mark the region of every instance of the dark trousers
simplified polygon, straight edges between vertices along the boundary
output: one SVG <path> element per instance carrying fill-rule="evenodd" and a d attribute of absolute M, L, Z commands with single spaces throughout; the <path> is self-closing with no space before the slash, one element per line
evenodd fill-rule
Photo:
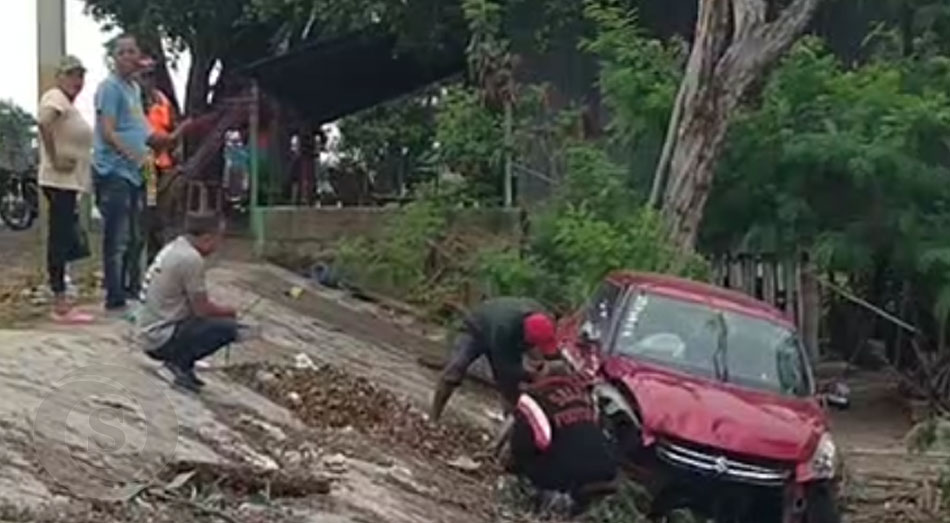
<path fill-rule="evenodd" d="M 103 268 L 106 291 L 106 308 L 119 308 L 125 305 L 128 297 L 137 297 L 141 289 L 142 267 L 142 241 L 141 220 L 143 191 L 141 187 L 137 187 L 119 175 L 112 175 L 98 178 L 96 182 L 96 200 L 103 222 Z"/>
<path fill-rule="evenodd" d="M 455 339 L 450 361 L 446 368 L 444 375 L 447 382 L 457 385 L 463 381 L 469 367 L 481 356 L 486 356 L 491 367 L 496 389 L 500 395 L 505 412 L 511 412 L 516 404 L 520 393 L 520 385 L 524 377 L 524 371 L 520 362 L 508 361 L 498 357 L 493 357 L 491 348 L 481 342 L 480 337 L 467 330 L 462 330 Z"/>
<path fill-rule="evenodd" d="M 210 356 L 222 348 L 236 341 L 238 333 L 238 324 L 236 320 L 229 318 L 196 318 L 186 320 L 177 326 L 171 340 L 150 355 L 159 359 L 170 361 L 182 369 L 188 371 L 193 370 L 195 362 Z"/>
<path fill-rule="evenodd" d="M 172 170 L 157 170 L 158 181 L 156 205 L 147 207 L 145 211 L 147 255 L 147 265 L 151 264 L 154 259 L 167 242 L 175 238 L 182 232 L 183 226 L 184 208 L 182 199 L 184 195 L 185 179 L 180 173 Z"/>
<path fill-rule="evenodd" d="M 67 263 L 72 261 L 70 251 L 78 244 L 79 240 L 76 236 L 79 217 L 77 211 L 77 203 L 78 195 L 77 191 L 54 188 L 44 186 L 43 191 L 49 203 L 49 218 L 47 244 L 47 269 L 50 287 L 53 293 L 58 296 L 64 294 L 66 290 L 65 276 Z"/>

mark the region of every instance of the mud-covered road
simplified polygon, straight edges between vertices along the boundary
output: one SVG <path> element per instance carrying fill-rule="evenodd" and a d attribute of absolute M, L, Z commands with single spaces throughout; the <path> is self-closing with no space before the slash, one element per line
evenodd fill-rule
<path fill-rule="evenodd" d="M 415 357 L 401 349 L 434 342 L 381 327 L 388 321 L 359 303 L 313 288 L 294 300 L 284 292 L 305 283 L 276 268 L 228 264 L 209 273 L 216 298 L 241 306 L 253 305 L 244 319 L 261 327 L 259 337 L 220 353 L 202 373 L 209 386 L 199 398 L 173 389 L 153 372 L 154 365 L 130 345 L 131 326 L 121 319 L 104 319 L 89 327 L 64 329 L 40 324 L 29 330 L 0 330 L 0 356 L 10 363 L 0 368 L 0 496 L 12 521 L 45 520 L 39 512 L 50 503 L 67 503 L 45 511 L 54 514 L 75 510 L 95 521 L 137 520 L 170 504 L 201 522 L 211 508 L 236 521 L 302 521 L 473 522 L 497 520 L 491 500 L 493 482 L 487 465 L 471 466 L 472 452 L 493 427 L 488 404 L 476 393 L 463 393 L 456 403 L 445 427 L 432 427 L 421 414 L 435 375 L 415 364 Z M 130 478 L 141 480 L 141 493 L 116 492 L 113 482 Z M 121 501 L 91 504 L 76 500 L 84 496 L 102 496 L 103 492 Z M 332 307 L 334 312 L 310 315 L 300 308 Z M 203 471 L 177 484 L 174 472 Z M 279 487 L 292 484 L 313 486 L 299 493 Z M 171 470 L 150 464 L 167 457 Z M 34 510 L 21 518 L 13 508 Z M 122 428 L 119 442 L 109 427 Z M 172 449 L 162 445 L 172 431 Z M 252 291 L 257 287 L 269 290 L 262 296 Z M 282 367 L 297 373 L 280 376 Z M 58 521 L 82 521 L 74 515 Z M 320 406 L 305 406 L 319 399 Z"/>

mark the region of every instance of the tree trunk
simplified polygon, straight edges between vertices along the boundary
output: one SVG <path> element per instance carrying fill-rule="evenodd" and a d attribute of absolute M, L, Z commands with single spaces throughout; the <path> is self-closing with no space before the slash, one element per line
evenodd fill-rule
<path fill-rule="evenodd" d="M 186 86 L 185 113 L 187 117 L 196 118 L 206 113 L 208 109 L 209 77 L 215 61 L 214 55 L 206 51 L 204 47 L 198 44 L 189 45 L 192 56 L 192 61 L 190 67 Z M 186 158 L 197 151 L 205 137 L 197 135 L 188 135 L 185 140 L 185 152 Z"/>
<path fill-rule="evenodd" d="M 170 72 L 162 43 L 161 36 L 157 33 L 144 32 L 138 35 L 142 49 L 148 55 L 155 60 L 155 66 L 156 78 L 155 76 L 156 87 L 164 93 L 169 99 L 177 116 L 181 110 Z"/>
<path fill-rule="evenodd" d="M 668 225 L 670 240 L 684 253 L 694 248 L 699 225 L 713 180 L 717 160 L 723 145 L 731 118 L 744 95 L 757 79 L 792 45 L 809 21 L 820 0 L 795 0 L 772 21 L 766 21 L 767 5 L 765 0 L 699 0 L 699 11 L 691 54 L 680 90 L 682 115 L 674 114 L 670 121 L 678 130 L 668 135 L 666 148 L 672 149 L 662 211 Z M 654 183 L 662 183 L 665 158 L 661 158 Z"/>
<path fill-rule="evenodd" d="M 210 73 L 214 66 L 216 59 L 213 53 L 207 51 L 203 45 L 197 44 L 189 46 L 192 54 L 192 61 L 189 71 L 187 83 L 185 105 L 188 116 L 198 116 L 204 113 L 208 108 L 208 97 L 210 90 Z"/>

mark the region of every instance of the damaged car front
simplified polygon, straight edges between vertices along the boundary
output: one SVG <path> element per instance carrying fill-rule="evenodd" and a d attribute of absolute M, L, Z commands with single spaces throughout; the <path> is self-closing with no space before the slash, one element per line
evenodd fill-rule
<path fill-rule="evenodd" d="M 654 493 L 654 509 L 659 513 L 686 506 L 722 521 L 833 523 L 839 521 L 832 491 L 838 457 L 825 414 L 816 394 L 811 366 L 793 325 L 768 306 L 718 288 L 684 280 L 629 274 L 609 277 L 586 309 L 567 324 L 567 354 L 576 367 L 599 377 L 598 393 L 606 425 L 637 477 Z"/>

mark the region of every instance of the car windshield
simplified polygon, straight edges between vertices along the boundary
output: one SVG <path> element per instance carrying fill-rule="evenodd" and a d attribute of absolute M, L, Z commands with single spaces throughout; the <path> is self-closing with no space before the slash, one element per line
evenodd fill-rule
<path fill-rule="evenodd" d="M 641 293 L 631 303 L 621 320 L 616 341 L 616 350 L 621 354 L 683 371 L 694 375 L 725 381 L 747 387 L 795 396 L 809 396 L 812 392 L 812 382 L 804 352 L 794 331 L 769 321 L 725 310 L 717 310 L 708 305 L 675 299 L 655 294 Z"/>

